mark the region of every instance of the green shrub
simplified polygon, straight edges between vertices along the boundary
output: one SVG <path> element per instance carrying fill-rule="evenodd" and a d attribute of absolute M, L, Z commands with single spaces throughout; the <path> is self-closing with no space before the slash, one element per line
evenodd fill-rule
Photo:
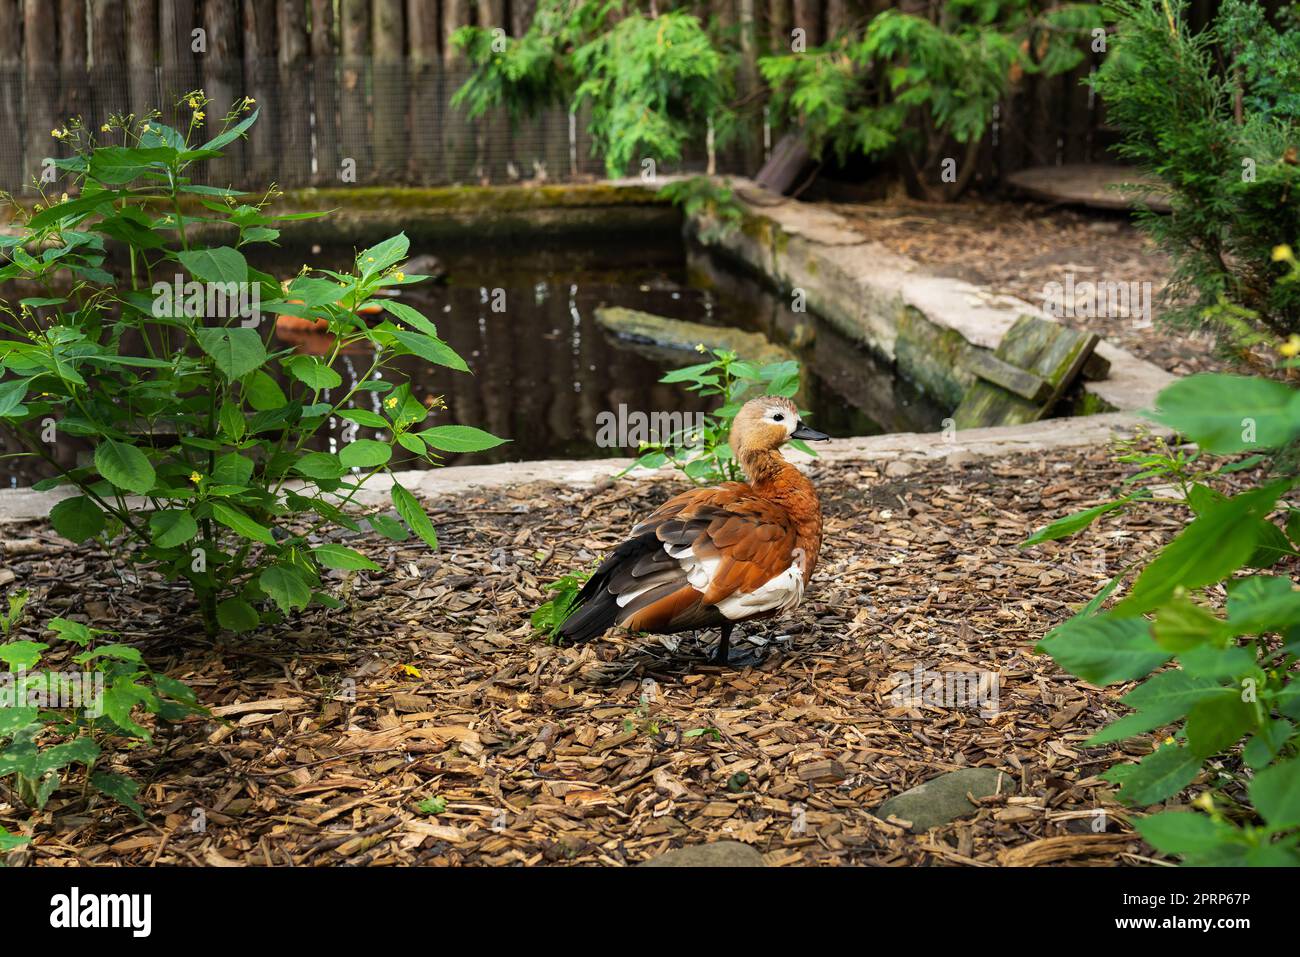
<path fill-rule="evenodd" d="M 931 5 L 929 17 L 888 8 L 874 17 L 861 35 L 843 34 L 819 48 L 762 58 L 759 69 L 773 89 L 773 104 L 777 117 L 800 129 L 811 152 L 820 160 L 829 150 L 842 162 L 855 153 L 874 158 L 896 153 L 908 165 L 919 187 L 931 198 L 952 198 L 963 190 L 975 168 L 975 152 L 992 120 L 994 109 L 1011 91 L 1017 74 L 1040 72 L 1050 77 L 1076 68 L 1084 59 L 1080 40 L 1102 25 L 1098 7 L 1085 3 L 1059 5 L 1025 0 L 949 1 Z M 954 141 L 967 149 L 950 186 L 941 184 L 942 162 L 951 156 Z"/>
<path fill-rule="evenodd" d="M 136 797 L 140 785 L 127 775 L 96 769 L 108 741 L 120 739 L 148 744 L 152 742 L 151 732 L 136 720 L 141 711 L 163 721 L 174 721 L 202 712 L 189 686 L 149 669 L 137 648 L 109 640 L 113 633 L 56 617 L 48 625 L 57 640 L 71 643 L 82 649 L 67 658 L 76 671 L 41 668 L 49 643 L 16 639 L 0 644 L 0 660 L 6 667 L 0 678 L 0 779 L 13 779 L 15 797 L 30 809 L 42 810 L 74 765 L 82 765 L 87 785 L 121 803 L 143 820 L 143 812 Z M 0 851 L 7 850 L 8 833 L 0 829 Z"/>
<path fill-rule="evenodd" d="M 1258 326 L 1285 333 L 1300 330 L 1300 285 L 1276 282 L 1284 271 L 1270 256 L 1278 236 L 1300 236 L 1300 162 L 1297 158 L 1297 124 L 1300 120 L 1300 37 L 1293 18 L 1283 18 L 1281 29 L 1270 25 L 1256 3 L 1227 0 L 1208 29 L 1194 34 L 1186 20 L 1187 0 L 1106 0 L 1107 14 L 1118 21 L 1117 33 L 1093 85 L 1105 101 L 1107 120 L 1124 134 L 1118 153 L 1161 182 L 1156 193 L 1170 202 L 1170 215 L 1140 209 L 1139 224 L 1172 259 L 1173 269 L 1163 295 L 1166 321 L 1191 327 L 1226 318 L 1231 306 L 1251 310 Z"/>
<path fill-rule="evenodd" d="M 657 166 L 680 161 L 686 144 L 703 140 L 709 120 L 714 123 L 715 141 L 720 147 L 734 132 L 734 111 L 727 106 L 733 86 L 734 62 L 719 49 L 698 17 L 677 9 L 651 18 L 627 9 L 621 0 L 588 0 L 575 4 L 557 0 L 541 0 L 529 30 L 521 37 L 506 37 L 498 28 L 462 27 L 453 40 L 465 54 L 474 72 L 451 101 L 474 118 L 503 107 L 516 120 L 552 106 L 574 111 L 589 105 L 593 153 L 603 155 L 609 177 L 625 176 L 630 168 L 649 157 Z"/>
<path fill-rule="evenodd" d="M 409 241 L 401 234 L 360 252 L 349 272 L 304 268 L 286 284 L 252 265 L 245 253 L 278 239 L 277 222 L 321 214 L 274 215 L 266 210 L 273 193 L 259 199 L 192 180 L 193 164 L 218 156 L 253 124 L 257 113 L 228 115 L 224 131 L 206 143 L 193 144 L 206 104 L 200 92 L 187 97 L 194 118 L 183 132 L 153 119 L 115 118 L 97 134 L 73 123 L 59 135 L 75 147 L 75 155 L 56 164 L 74 181 L 77 198 L 44 199 L 0 245 L 7 256 L 0 279 L 37 287 L 41 293 L 5 306 L 0 337 L 0 423 L 33 455 L 55 462 L 42 435 L 52 429 L 92 444 L 93 460 L 67 468 L 36 488 L 72 485 L 78 494 L 60 501 L 49 514 L 56 531 L 77 543 L 95 539 L 193 586 L 207 631 L 251 629 L 316 602 L 337 607 L 322 585 L 320 569 L 378 570 L 365 556 L 340 544 L 316 544 L 329 526 L 362 532 L 362 524 L 346 511 L 366 479 L 386 470 L 396 448 L 436 463 L 440 453 L 487 449 L 502 441 L 472 427 L 422 426 L 429 413 L 407 384 L 394 382 L 394 360 L 405 355 L 466 372 L 465 362 L 438 337 L 434 324 L 410 306 L 381 294 L 425 279 L 401 272 Z M 274 320 L 257 324 L 264 313 L 324 321 L 333 339 L 324 356 L 302 355 L 274 346 Z M 380 513 L 369 517 L 370 528 L 397 541 L 412 533 L 436 548 L 434 527 L 411 492 L 394 482 L 390 499 L 405 526 Z M 335 451 L 312 451 L 311 445 L 334 418 L 377 431 L 378 438 L 358 438 Z M 335 367 L 351 346 L 366 346 L 374 358 L 350 389 Z M 129 272 L 120 282 L 107 269 L 106 256 L 116 246 Z M 383 307 L 382 319 L 369 323 L 358 313 L 372 303 Z M 251 317 L 232 304 L 259 302 Z M 353 406 L 359 397 L 380 411 Z"/>
<path fill-rule="evenodd" d="M 682 385 L 687 391 L 719 399 L 723 405 L 701 417 L 701 426 L 660 438 L 656 441 L 641 443 L 637 460 L 621 476 L 636 468 L 656 469 L 668 463 L 697 485 L 706 486 L 725 481 L 743 481 L 743 473 L 728 443 L 732 421 L 751 393 L 793 397 L 799 392 L 800 370 L 797 362 L 792 360 L 760 366 L 740 359 L 734 351 L 707 349 L 701 345 L 698 350 L 711 356 L 709 361 L 669 372 L 659 381 Z M 816 455 L 803 441 L 795 440 L 793 446 L 811 455 Z"/>
<path fill-rule="evenodd" d="M 1191 864 L 1300 865 L 1300 681 L 1294 668 L 1300 659 L 1300 593 L 1290 575 L 1268 571 L 1281 561 L 1300 557 L 1300 509 L 1286 500 L 1300 481 L 1294 450 L 1300 442 L 1300 390 L 1269 378 L 1206 374 L 1179 380 L 1161 392 L 1151 417 L 1198 444 L 1199 451 L 1190 452 L 1158 443 L 1152 451 L 1129 445 L 1120 460 L 1139 469 L 1127 482 L 1138 490 L 1113 501 L 1052 523 L 1027 540 L 1027 546 L 1070 536 L 1108 512 L 1135 507 L 1184 510 L 1188 524 L 1140 570 L 1124 596 L 1105 612 L 1100 608 L 1134 569 L 1121 571 L 1081 612 L 1051 631 L 1038 647 L 1065 669 L 1094 685 L 1142 682 L 1119 700 L 1133 711 L 1094 735 L 1085 744 L 1103 745 L 1168 727 L 1174 732 L 1141 761 L 1113 766 L 1103 777 L 1119 785 L 1119 800 L 1145 806 L 1173 798 L 1209 770 L 1192 810 L 1168 810 L 1140 819 L 1136 826 L 1148 843 Z M 1215 486 L 1226 473 L 1259 466 L 1266 472 L 1259 484 L 1232 495 Z M 1300 266 L 1284 246 L 1277 257 L 1291 266 L 1289 281 L 1300 281 Z M 1209 456 L 1255 453 L 1243 460 L 1215 466 Z M 1221 588 L 1227 591 L 1224 609 L 1216 607 Z M 1300 361 L 1289 357 L 1281 365 L 1295 367 Z M 1300 346 L 1290 345 L 1283 351 L 1294 356 Z"/>

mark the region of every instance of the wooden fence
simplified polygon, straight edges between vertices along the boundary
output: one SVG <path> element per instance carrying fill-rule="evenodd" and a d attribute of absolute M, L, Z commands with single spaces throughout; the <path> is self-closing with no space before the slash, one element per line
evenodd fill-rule
<path fill-rule="evenodd" d="M 67 152 L 50 133 L 74 115 L 96 130 L 110 115 L 164 108 L 163 122 L 188 124 L 190 110 L 175 108 L 178 96 L 201 87 L 213 100 L 204 122 L 211 128 L 243 96 L 253 96 L 263 113 L 247 139 L 203 172 L 210 183 L 225 185 L 426 184 L 556 179 L 603 174 L 603 162 L 592 154 L 584 117 L 558 110 L 513 129 L 503 117 L 471 122 L 448 102 L 467 72 L 449 37 L 465 24 L 499 25 L 516 36 L 530 23 L 534 0 L 0 0 L 0 188 L 29 193 L 52 158 Z M 1095 65 L 1090 61 L 1069 75 L 1049 79 L 1026 77 L 982 146 L 976 181 L 988 185 L 1025 166 L 1097 160 L 1112 141 L 1099 106 L 1079 81 Z M 810 46 L 892 4 L 871 0 L 697 0 L 687 5 L 727 26 L 753 22 L 755 29 L 742 31 L 742 85 L 754 85 L 754 57 L 782 45 L 795 25 L 805 29 Z M 755 129 L 749 141 L 721 156 L 721 170 L 753 174 L 763 159 L 762 137 Z M 1199 23 L 1208 20 L 1216 0 L 1196 0 L 1193 12 Z M 684 168 L 704 167 L 702 143 L 688 155 Z"/>

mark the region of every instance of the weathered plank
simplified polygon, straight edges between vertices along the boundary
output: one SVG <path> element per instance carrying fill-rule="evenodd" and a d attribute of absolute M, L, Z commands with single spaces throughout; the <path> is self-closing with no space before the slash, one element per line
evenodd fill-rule
<path fill-rule="evenodd" d="M 992 354 L 984 351 L 973 351 L 968 360 L 968 366 L 973 373 L 982 379 L 1016 394 L 1035 404 L 1043 402 L 1051 394 L 1052 386 L 1047 380 L 1001 360 Z"/>
<path fill-rule="evenodd" d="M 988 363 L 978 359 L 984 368 L 1024 388 L 1013 390 L 989 380 L 976 369 L 977 380 L 967 391 L 954 415 L 957 428 L 967 428 L 1025 423 L 1035 421 L 1047 415 L 1066 389 L 1079 374 L 1093 353 L 1099 338 L 1096 334 L 1079 332 L 1038 317 L 1026 315 L 1021 317 L 1006 334 Z M 1011 366 L 1045 383 L 1047 390 L 1033 390 L 1034 399 L 1025 396 L 1028 380 L 1006 374 L 1005 366 Z"/>

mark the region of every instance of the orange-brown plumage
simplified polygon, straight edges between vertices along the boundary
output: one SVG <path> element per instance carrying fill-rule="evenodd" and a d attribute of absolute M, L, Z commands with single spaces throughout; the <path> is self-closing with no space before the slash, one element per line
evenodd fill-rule
<path fill-rule="evenodd" d="M 738 622 L 769 617 L 797 606 L 811 578 L 820 547 L 822 524 L 820 506 L 813 484 L 781 455 L 778 449 L 791 438 L 828 438 L 802 425 L 795 405 L 786 398 L 766 396 L 748 401 L 732 422 L 732 449 L 750 481 L 690 490 L 673 497 L 633 529 L 632 536 L 606 559 L 581 592 L 560 633 L 578 642 L 598 636 L 614 624 L 631 630 L 664 633 L 722 626 L 719 656 L 725 661 L 731 628 Z"/>

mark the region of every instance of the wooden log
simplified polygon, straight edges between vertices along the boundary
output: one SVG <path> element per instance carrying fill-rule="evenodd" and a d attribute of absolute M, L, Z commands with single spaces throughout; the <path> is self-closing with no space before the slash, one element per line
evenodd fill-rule
<path fill-rule="evenodd" d="M 151 110 L 162 106 L 157 74 L 159 45 L 158 22 L 158 8 L 156 0 L 127 0 L 126 19 L 128 94 L 130 109 L 136 116 L 144 116 Z"/>
<path fill-rule="evenodd" d="M 822 42 L 824 36 L 821 3 L 817 0 L 792 0 L 792 30 L 802 30 L 807 49 Z"/>
<path fill-rule="evenodd" d="M 771 0 L 762 7 L 766 16 L 765 29 L 763 33 L 764 48 L 769 54 L 778 55 L 790 52 L 792 21 L 792 9 L 790 0 Z"/>
<path fill-rule="evenodd" d="M 99 127 L 91 113 L 91 95 L 92 87 L 87 70 L 89 56 L 85 0 L 58 0 L 59 68 L 59 81 L 61 89 L 59 116 L 63 119 L 80 116 L 93 128 Z"/>
<path fill-rule="evenodd" d="M 993 354 L 982 350 L 972 350 L 967 364 L 970 371 L 980 378 L 999 386 L 1034 403 L 1040 403 L 1046 400 L 1052 389 L 1051 384 L 1046 380 L 1000 359 L 996 358 Z"/>
<path fill-rule="evenodd" d="M 374 126 L 374 175 L 379 183 L 403 181 L 408 157 L 406 134 L 406 93 L 405 34 L 403 22 L 403 0 L 372 0 L 373 96 L 371 112 Z"/>
<path fill-rule="evenodd" d="M 10 192 L 20 190 L 24 181 L 23 155 L 22 36 L 22 15 L 21 0 L 0 0 L 0 187 Z"/>
<path fill-rule="evenodd" d="M 277 6 L 279 105 L 277 120 L 280 140 L 278 184 L 287 187 L 307 186 L 312 180 L 311 109 L 311 78 L 309 70 L 307 26 L 307 9 L 303 0 L 279 0 Z"/>
<path fill-rule="evenodd" d="M 409 105 L 410 139 L 410 153 L 407 175 L 410 182 L 423 185 L 437 182 L 442 163 L 439 116 L 440 72 L 440 40 L 437 5 L 427 0 L 407 0 L 408 66 L 410 89 Z"/>
<path fill-rule="evenodd" d="M 315 127 L 316 170 L 315 181 L 318 185 L 338 185 L 340 172 L 340 156 L 338 146 L 338 110 L 339 74 L 333 0 L 311 0 L 311 21 L 310 38 L 312 93 Z"/>
<path fill-rule="evenodd" d="M 442 14 L 443 36 L 443 59 L 444 67 L 440 100 L 442 107 L 440 113 L 444 119 L 443 154 L 443 171 L 447 182 L 459 182 L 466 178 L 475 164 L 475 148 L 474 123 L 468 119 L 463 109 L 451 105 L 451 99 L 470 74 L 463 55 L 451 39 L 455 33 L 470 22 L 470 0 L 443 0 Z"/>
<path fill-rule="evenodd" d="M 65 155 L 67 151 L 51 135 L 52 130 L 63 126 L 58 110 L 57 24 L 50 16 L 45 0 L 24 0 L 23 12 L 24 66 L 24 96 L 19 99 L 20 105 L 26 103 L 25 152 L 22 177 L 25 186 L 32 190 L 34 181 L 43 181 L 47 187 L 52 186 L 55 170 L 45 162 L 49 158 Z"/>
<path fill-rule="evenodd" d="M 111 113 L 130 113 L 127 77 L 125 67 L 127 62 L 124 0 L 96 0 L 90 7 L 89 45 L 90 49 L 90 76 L 94 97 L 93 116 L 97 118 L 91 120 L 97 128 Z"/>
<path fill-rule="evenodd" d="M 158 26 L 160 75 L 159 80 L 161 103 L 173 102 L 182 94 L 199 87 L 203 80 L 199 57 L 207 55 L 208 37 L 202 18 L 196 10 L 196 0 L 161 0 L 158 6 Z M 201 45 L 204 51 L 195 49 Z"/>
<path fill-rule="evenodd" d="M 368 59 L 370 55 L 369 10 L 367 0 L 340 0 L 339 12 L 340 24 L 341 73 L 339 138 L 340 146 L 340 162 L 344 169 L 345 183 L 349 169 L 357 182 L 369 182 L 371 167 L 370 132 L 368 119 L 367 90 L 369 79 Z"/>
<path fill-rule="evenodd" d="M 207 51 L 202 57 L 204 89 L 211 102 L 206 112 L 206 135 L 211 138 L 220 131 L 223 117 L 243 98 L 243 72 L 239 54 L 240 22 L 238 0 L 203 0 L 202 23 Z M 243 161 L 244 141 L 237 140 L 224 148 L 222 157 L 208 161 L 208 176 L 212 186 L 228 187 L 243 179 Z"/>
<path fill-rule="evenodd" d="M 1006 333 L 994 354 L 994 358 L 1044 380 L 1051 386 L 1046 394 L 1032 400 L 980 377 L 968 389 L 953 416 L 956 427 L 965 428 L 1019 424 L 1035 421 L 1046 416 L 1085 366 L 1101 338 L 1095 334 L 1079 332 L 1035 316 L 1023 315 Z"/>
<path fill-rule="evenodd" d="M 275 56 L 277 27 L 275 6 L 263 0 L 243 0 L 243 50 L 245 95 L 252 96 L 267 118 L 277 122 L 258 122 L 248 131 L 245 147 L 245 185 L 260 189 L 279 178 L 279 121 L 283 115 L 278 86 L 279 74 Z"/>
<path fill-rule="evenodd" d="M 477 124 L 478 159 L 477 168 L 481 182 L 503 183 L 508 180 L 507 169 L 511 137 L 510 122 L 502 109 L 486 114 Z M 509 24 L 506 15 L 505 0 L 477 0 L 478 26 L 491 30 L 498 29 L 508 32 Z"/>

